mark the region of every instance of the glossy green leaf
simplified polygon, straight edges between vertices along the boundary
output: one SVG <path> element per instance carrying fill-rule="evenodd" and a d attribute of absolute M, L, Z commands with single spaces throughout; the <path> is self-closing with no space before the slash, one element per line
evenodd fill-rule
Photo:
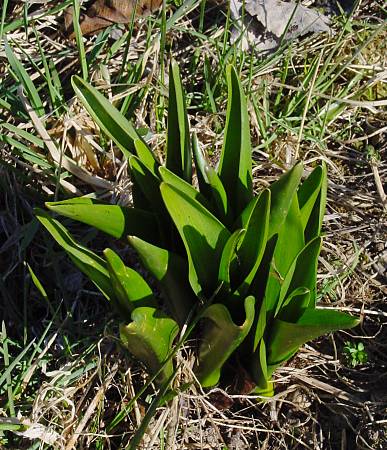
<path fill-rule="evenodd" d="M 298 163 L 290 170 L 281 176 L 282 177 L 270 186 L 271 195 L 271 208 L 270 212 L 269 239 L 275 234 L 278 233 L 287 216 L 300 182 L 303 171 L 303 167 L 301 163 Z"/>
<path fill-rule="evenodd" d="M 242 285 L 237 291 L 246 293 L 253 280 L 260 264 L 265 251 L 268 236 L 270 211 L 270 200 L 271 194 L 269 190 L 265 190 L 257 198 L 255 205 L 246 221 L 246 232 L 241 241 L 237 251 L 240 267 L 239 280 L 243 280 Z"/>
<path fill-rule="evenodd" d="M 145 268 L 157 279 L 161 286 L 168 309 L 172 316 L 180 325 L 184 324 L 190 312 L 196 303 L 196 298 L 192 290 L 188 281 L 188 268 L 186 259 L 172 252 L 153 245 L 134 236 L 130 236 L 129 241 L 138 254 Z"/>
<path fill-rule="evenodd" d="M 254 379 L 256 383 L 256 388 L 253 392 L 263 395 L 269 396 L 273 395 L 273 385 L 270 381 L 270 376 L 268 375 L 267 360 L 266 361 L 267 352 L 265 342 L 263 338 L 259 341 L 257 353 L 252 356 L 251 371 Z"/>
<path fill-rule="evenodd" d="M 302 315 L 308 306 L 310 301 L 310 290 L 304 287 L 299 287 L 292 292 L 285 300 L 279 309 L 277 318 L 281 320 L 288 322 L 296 322 Z"/>
<path fill-rule="evenodd" d="M 347 314 L 333 310 L 321 310 L 308 307 L 295 323 L 276 319 L 273 324 L 270 334 L 267 339 L 268 349 L 268 365 L 276 365 L 285 361 L 295 353 L 301 345 L 324 334 L 342 329 L 348 329 L 357 325 L 359 320 Z"/>
<path fill-rule="evenodd" d="M 134 142 L 135 149 L 137 155 L 140 160 L 152 174 L 156 177 L 158 176 L 158 169 L 160 166 L 159 162 L 156 159 L 153 153 L 144 141 L 140 139 L 136 139 Z"/>
<path fill-rule="evenodd" d="M 141 306 L 156 307 L 157 305 L 157 301 L 154 296 L 152 290 L 140 274 L 125 265 L 117 253 L 110 249 L 104 250 L 104 255 L 107 262 L 107 268 L 109 272 L 112 286 L 119 304 L 122 310 L 123 311 L 130 314 L 134 309 Z"/>
<path fill-rule="evenodd" d="M 269 277 L 265 293 L 265 300 L 269 312 L 275 309 L 283 282 L 292 264 L 299 253 L 304 247 L 304 237 L 297 197 L 298 196 L 294 195 L 286 217 L 278 233 L 278 238 L 271 264 Z"/>
<path fill-rule="evenodd" d="M 244 300 L 245 320 L 242 325 L 235 324 L 227 308 L 221 304 L 212 304 L 202 313 L 201 318 L 206 319 L 202 335 L 202 341 L 200 346 L 198 367 L 196 371 L 196 374 L 203 387 L 207 387 L 215 385 L 219 380 L 222 367 L 232 353 L 236 350 L 246 337 L 250 329 L 254 319 L 255 301 L 254 297 L 250 296 Z"/>
<path fill-rule="evenodd" d="M 144 363 L 148 370 L 153 374 L 155 373 L 165 364 L 156 381 L 160 384 L 166 381 L 173 374 L 173 363 L 171 359 L 165 362 L 171 351 L 173 342 L 177 335 L 179 328 L 175 321 L 167 316 L 162 312 L 154 308 L 148 307 L 138 307 L 131 313 L 132 321 L 129 325 L 120 325 L 120 336 L 123 343 L 134 356 L 139 360 Z"/>
<path fill-rule="evenodd" d="M 265 347 L 264 339 L 267 323 L 266 307 L 264 302 L 262 301 L 261 305 L 255 305 L 255 310 L 256 310 L 253 324 L 250 332 L 241 349 L 241 355 L 255 382 L 263 389 L 267 386 L 266 350 L 264 355 L 262 355 L 262 347 Z"/>
<path fill-rule="evenodd" d="M 73 76 L 71 81 L 75 92 L 91 116 L 105 134 L 113 140 L 123 153 L 127 159 L 134 151 L 134 141 L 141 138 L 140 137 L 130 122 L 112 105 L 110 101 L 106 98 L 95 88 L 90 84 L 78 76 Z"/>
<path fill-rule="evenodd" d="M 211 188 L 209 184 L 209 181 L 207 176 L 206 169 L 209 165 L 209 163 L 205 157 L 201 149 L 200 150 L 200 145 L 197 136 L 195 132 L 193 132 L 191 141 L 192 145 L 193 157 L 195 165 L 197 178 L 198 178 L 199 189 L 202 194 L 210 201 L 211 195 Z"/>
<path fill-rule="evenodd" d="M 51 217 L 44 211 L 37 209 L 35 212 L 36 217 L 52 236 L 55 240 L 67 253 L 75 265 L 94 283 L 107 299 L 115 301 L 115 294 L 111 284 L 109 273 L 106 266 L 106 262 L 100 257 L 88 249 L 77 243 L 63 225 Z"/>
<path fill-rule="evenodd" d="M 72 76 L 72 85 L 75 92 L 93 119 L 108 137 L 112 139 L 120 149 L 127 159 L 135 152 L 151 172 L 158 163 L 154 155 L 144 142 L 141 148 L 137 142 L 137 149 L 134 141 L 142 141 L 140 136 L 131 124 L 120 111 L 115 108 L 108 99 L 103 96 L 99 91 L 86 81 L 77 76 Z"/>
<path fill-rule="evenodd" d="M 305 238 L 306 242 L 311 240 L 320 235 L 323 219 L 325 212 L 327 196 L 327 171 L 324 163 L 320 168 L 316 168 L 304 183 L 306 183 L 311 177 L 312 179 L 309 183 L 314 182 L 316 185 L 320 178 L 320 184 L 317 198 L 313 205 L 313 208 L 308 217 L 307 223 L 304 218 L 305 226 Z M 306 189 L 301 185 L 299 192 L 299 197 L 302 203 L 302 215 L 307 216 L 307 212 L 310 207 L 310 201 L 304 201 L 303 195 Z"/>
<path fill-rule="evenodd" d="M 225 245 L 221 256 L 221 260 L 219 266 L 219 271 L 218 278 L 219 282 L 223 282 L 228 288 L 231 283 L 231 267 L 233 260 L 237 259 L 236 247 L 246 232 L 246 230 L 237 230 L 230 236 Z"/>
<path fill-rule="evenodd" d="M 123 238 L 129 234 L 138 236 L 146 239 L 150 239 L 154 240 L 159 234 L 155 215 L 147 211 L 139 209 L 107 204 L 88 197 L 81 197 L 57 202 L 48 202 L 45 204 L 47 208 L 56 213 L 84 223 L 116 238 Z"/>
<path fill-rule="evenodd" d="M 315 203 L 320 193 L 323 174 L 323 168 L 318 165 L 308 177 L 301 185 L 297 193 L 301 216 L 302 223 L 304 230 L 306 227 L 313 209 Z"/>
<path fill-rule="evenodd" d="M 271 268 L 271 264 L 278 239 L 278 235 L 277 234 L 267 241 L 265 251 L 261 263 L 251 284 L 249 290 L 250 293 L 254 294 L 255 297 L 263 302 L 265 291 L 267 287 L 269 277 Z"/>
<path fill-rule="evenodd" d="M 217 218 L 227 225 L 229 220 L 228 216 L 232 214 L 230 211 L 230 206 L 227 200 L 227 195 L 223 185 L 217 173 L 205 158 L 199 146 L 196 134 L 193 134 L 192 141 L 192 147 L 199 185 L 200 191 L 213 206 L 212 211 Z"/>
<path fill-rule="evenodd" d="M 281 286 L 279 301 L 279 305 L 281 305 L 284 299 L 293 291 L 300 287 L 306 288 L 310 293 L 310 307 L 315 307 L 318 258 L 321 247 L 321 238 L 317 237 L 306 245 L 297 256 L 290 267 Z"/>
<path fill-rule="evenodd" d="M 192 288 L 196 294 L 202 293 L 210 297 L 217 288 L 217 283 L 218 269 L 223 249 L 230 235 L 229 231 L 223 226 L 221 222 L 196 200 L 190 197 L 173 187 L 165 183 L 161 183 L 161 189 L 162 197 L 184 243 L 187 253 L 189 264 L 189 278 Z"/>
<path fill-rule="evenodd" d="M 234 214 L 239 215 L 250 201 L 253 197 L 252 182 L 252 154 L 250 137 L 249 120 L 245 96 L 238 76 L 234 68 L 230 65 L 227 69 L 228 95 L 228 102 L 226 120 L 224 143 L 219 164 L 218 174 L 227 194 L 227 197 Z"/>
<path fill-rule="evenodd" d="M 189 197 L 198 201 L 204 206 L 208 209 L 209 205 L 208 202 L 204 196 L 190 184 L 181 178 L 165 167 L 161 166 L 159 169 L 159 173 L 162 181 L 172 186 L 180 191 Z"/>
<path fill-rule="evenodd" d="M 169 75 L 169 95 L 168 118 L 167 143 L 166 158 L 166 167 L 181 178 L 190 183 L 192 175 L 192 161 L 190 145 L 190 139 L 188 117 L 186 110 L 185 98 L 180 75 L 179 68 L 176 62 L 172 61 L 170 66 Z"/>
<path fill-rule="evenodd" d="M 151 172 L 139 158 L 135 156 L 131 156 L 128 161 L 131 170 L 131 174 L 140 189 L 151 206 L 151 209 L 159 219 L 163 220 L 168 217 L 159 189 L 161 180 Z"/>

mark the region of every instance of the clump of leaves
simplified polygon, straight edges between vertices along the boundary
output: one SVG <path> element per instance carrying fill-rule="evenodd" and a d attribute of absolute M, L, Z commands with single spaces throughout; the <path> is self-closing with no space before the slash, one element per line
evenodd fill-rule
<path fill-rule="evenodd" d="M 86 197 L 47 203 L 47 207 L 54 212 L 88 224 L 118 239 L 128 238 L 130 246 L 135 249 L 143 265 L 158 282 L 164 305 L 159 305 L 154 293 L 142 276 L 124 263 L 118 254 L 107 248 L 101 257 L 77 243 L 61 223 L 42 210 L 37 211 L 38 219 L 66 251 L 76 266 L 87 275 L 118 311 L 121 323 L 120 332 L 122 343 L 153 373 L 157 373 L 160 384 L 170 379 L 174 372 L 174 361 L 170 357 L 178 333 L 186 325 L 199 342 L 196 375 L 204 388 L 218 384 L 224 365 L 234 357 L 256 387 L 257 392 L 272 394 L 271 377 L 276 368 L 290 359 L 304 342 L 326 333 L 355 326 L 359 320 L 339 311 L 317 309 L 316 304 L 316 278 L 318 257 L 321 246 L 321 227 L 325 208 L 327 179 L 326 166 L 319 166 L 302 182 L 303 166 L 298 163 L 268 188 L 254 195 L 252 178 L 252 155 L 246 99 L 234 67 L 228 67 L 227 76 L 229 93 L 224 142 L 218 167 L 212 167 L 201 150 L 195 135 L 191 138 L 178 65 L 172 62 L 170 72 L 166 165 L 161 165 L 152 151 L 129 122 L 94 88 L 78 77 L 72 79 L 74 90 L 101 129 L 113 140 L 127 158 L 133 183 L 133 207 L 111 205 Z M 198 189 L 192 183 L 192 158 L 196 169 Z"/>
<path fill-rule="evenodd" d="M 359 365 L 365 364 L 368 360 L 368 355 L 365 348 L 364 344 L 361 342 L 356 343 L 347 341 L 343 349 L 343 353 L 348 365 L 354 368 Z"/>

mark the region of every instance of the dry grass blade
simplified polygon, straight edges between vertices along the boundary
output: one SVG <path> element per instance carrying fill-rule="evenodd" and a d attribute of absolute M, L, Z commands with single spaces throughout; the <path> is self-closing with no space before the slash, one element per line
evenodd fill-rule
<path fill-rule="evenodd" d="M 62 155 L 51 138 L 40 119 L 35 112 L 21 88 L 19 90 L 19 96 L 27 113 L 28 113 L 35 128 L 47 147 L 54 162 L 64 169 L 67 170 L 79 179 L 91 186 L 100 189 L 112 191 L 114 187 L 112 183 L 99 177 L 90 175 L 86 170 L 73 163 L 66 155 Z M 59 182 L 63 184 L 63 179 Z M 75 190 L 74 185 L 71 190 Z M 67 182 L 64 187 L 68 186 Z"/>
<path fill-rule="evenodd" d="M 65 450 L 71 450 L 76 447 L 76 443 L 94 412 L 97 407 L 102 400 L 104 396 L 106 391 L 109 387 L 113 380 L 118 370 L 118 366 L 113 366 L 109 374 L 106 379 L 98 390 L 96 394 L 85 411 L 83 416 L 76 428 L 72 436 L 68 438 Z"/>

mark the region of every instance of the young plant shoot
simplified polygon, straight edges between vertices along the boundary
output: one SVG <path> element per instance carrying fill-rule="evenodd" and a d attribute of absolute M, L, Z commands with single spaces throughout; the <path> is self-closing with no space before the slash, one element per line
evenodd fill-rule
<path fill-rule="evenodd" d="M 79 77 L 72 78 L 74 90 L 102 131 L 112 139 L 127 159 L 133 184 L 133 206 L 127 207 L 106 204 L 86 197 L 47 203 L 48 210 L 82 222 L 118 239 L 125 240 L 136 251 L 143 266 L 157 281 L 163 301 L 161 306 L 151 288 L 139 273 L 127 266 L 117 253 L 108 248 L 99 256 L 76 242 L 60 222 L 43 210 L 36 211 L 37 217 L 78 268 L 90 279 L 115 308 L 121 323 L 120 334 L 122 342 L 134 356 L 144 363 L 151 374 L 158 373 L 157 381 L 162 384 L 174 374 L 174 358 L 168 358 L 184 325 L 191 329 L 190 338 L 197 337 L 198 353 L 195 374 L 204 388 L 216 385 L 231 360 L 238 362 L 258 393 L 269 395 L 273 393 L 272 376 L 276 368 L 288 361 L 305 342 L 327 333 L 356 326 L 358 319 L 339 311 L 320 309 L 316 306 L 316 277 L 321 246 L 321 229 L 326 203 L 327 175 L 325 165 L 319 166 L 303 181 L 303 165 L 298 163 L 268 188 L 255 193 L 253 189 L 252 152 L 246 99 L 235 69 L 227 67 L 228 103 L 223 146 L 218 167 L 212 167 L 201 150 L 196 136 L 190 134 L 184 95 L 178 66 L 173 62 L 170 68 L 168 122 L 165 165 L 160 163 L 150 148 L 124 116 L 98 91 Z M 197 179 L 193 184 L 192 175 L 195 171 Z"/>

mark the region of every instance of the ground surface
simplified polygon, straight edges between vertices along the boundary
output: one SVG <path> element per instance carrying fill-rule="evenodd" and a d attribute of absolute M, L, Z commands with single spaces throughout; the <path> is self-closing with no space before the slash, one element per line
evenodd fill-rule
<path fill-rule="evenodd" d="M 32 423 L 35 435 L 29 438 L 11 431 L 0 432 L 0 447 L 7 449 L 124 449 L 140 425 L 156 390 L 148 389 L 127 413 L 125 407 L 145 383 L 146 374 L 119 345 L 115 318 L 93 286 L 79 274 L 33 218 L 33 207 L 42 206 L 45 200 L 94 191 L 94 185 L 54 165 L 38 128 L 43 122 L 51 138 L 84 169 L 116 185 L 105 197 L 127 203 L 129 184 L 121 155 L 99 132 L 74 95 L 70 82 L 71 75 L 84 71 L 138 127 L 148 128 L 155 151 L 162 157 L 166 119 L 166 87 L 169 58 L 178 60 L 187 92 L 191 125 L 215 161 L 221 143 L 226 101 L 225 66 L 232 61 L 239 69 L 248 98 L 255 157 L 254 175 L 257 189 L 273 181 L 295 158 L 303 159 L 307 171 L 323 160 L 329 168 L 328 206 L 324 226 L 325 239 L 319 267 L 320 304 L 360 315 L 363 323 L 351 332 L 338 332 L 305 345 L 290 363 L 276 372 L 276 397 L 262 404 L 253 397 L 239 395 L 226 385 L 206 393 L 193 386 L 155 412 L 140 447 L 152 449 L 383 449 L 387 447 L 387 361 L 386 212 L 383 208 L 383 183 L 386 178 L 386 85 L 387 79 L 385 10 L 380 2 L 361 2 L 350 17 L 335 17 L 332 36 L 307 37 L 267 56 L 244 52 L 229 44 L 229 23 L 226 11 L 192 0 L 185 9 L 170 3 L 165 12 L 134 25 L 128 32 L 124 27 L 84 40 L 84 48 L 67 39 L 62 32 L 63 10 L 71 1 L 29 2 L 3 1 L 1 32 L 9 47 L 0 47 L 0 280 L 1 304 L 0 417 L 12 417 Z M 85 243 L 92 241 L 97 251 L 112 243 L 88 228 L 66 222 Z M 364 345 L 367 361 L 355 356 L 356 368 L 345 357 L 348 346 Z M 42 109 L 41 119 L 35 122 L 28 112 L 28 103 Z M 25 81 L 24 96 L 18 88 L 26 70 L 39 94 Z M 38 291 L 27 263 L 44 288 Z"/>

